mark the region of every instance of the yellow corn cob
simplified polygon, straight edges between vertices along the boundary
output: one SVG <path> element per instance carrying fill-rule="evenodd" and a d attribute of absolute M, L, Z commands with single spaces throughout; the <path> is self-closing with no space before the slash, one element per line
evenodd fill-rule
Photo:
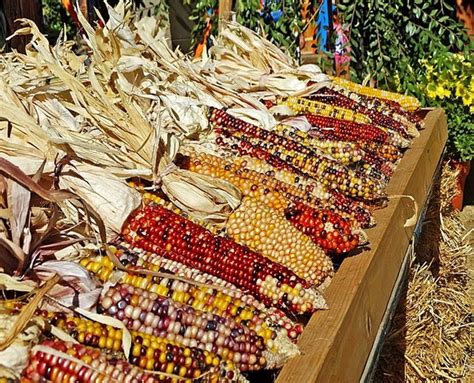
<path fill-rule="evenodd" d="M 300 113 L 310 113 L 322 116 L 364 124 L 370 124 L 371 122 L 370 118 L 360 113 L 351 110 L 321 102 L 298 97 L 288 97 L 282 104 L 286 105 L 295 112 Z"/>
<path fill-rule="evenodd" d="M 287 267 L 300 277 L 312 283 L 319 284 L 328 276 L 332 275 L 333 271 L 332 262 L 316 244 L 307 236 L 300 232 L 287 221 L 283 215 L 252 198 L 245 197 L 238 209 L 228 218 L 227 233 L 237 242 L 243 244 L 260 253 L 270 259 Z"/>
<path fill-rule="evenodd" d="M 338 77 L 331 77 L 331 81 L 335 84 L 362 95 L 383 99 L 394 101 L 398 103 L 405 109 L 409 111 L 413 111 L 419 109 L 421 105 L 419 100 L 414 97 L 377 89 L 361 85 L 345 79 Z"/>

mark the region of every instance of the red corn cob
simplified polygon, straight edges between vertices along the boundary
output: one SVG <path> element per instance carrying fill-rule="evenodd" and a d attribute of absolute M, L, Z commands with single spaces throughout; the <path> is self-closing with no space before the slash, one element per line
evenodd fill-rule
<path fill-rule="evenodd" d="M 165 258 L 177 261 L 189 267 L 197 269 L 225 280 L 246 291 L 254 296 L 267 306 L 278 306 L 295 313 L 309 312 L 313 311 L 320 299 L 315 290 L 311 289 L 311 284 L 298 277 L 288 269 L 226 238 L 216 236 L 207 230 L 160 206 L 148 206 L 142 210 L 136 211 L 131 217 L 123 230 L 124 238 L 133 245 L 155 253 L 159 253 Z M 332 275 L 332 270 L 320 274 L 320 283 Z"/>

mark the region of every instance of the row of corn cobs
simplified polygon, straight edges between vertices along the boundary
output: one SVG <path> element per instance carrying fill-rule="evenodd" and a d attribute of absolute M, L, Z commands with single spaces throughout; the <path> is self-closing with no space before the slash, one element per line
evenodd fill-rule
<path fill-rule="evenodd" d="M 327 285 L 334 272 L 333 262 L 339 255 L 349 253 L 361 244 L 361 229 L 373 224 L 371 212 L 384 200 L 386 186 L 401 156 L 422 121 L 406 107 L 415 108 L 413 100 L 384 93 L 372 93 L 362 88 L 336 81 L 307 98 L 290 97 L 276 102 L 289 108 L 312 127 L 309 131 L 302 131 L 288 124 L 279 125 L 271 132 L 234 117 L 225 110 L 209 108 L 209 122 L 212 129 L 213 150 L 200 150 L 199 146 L 183 148 L 175 164 L 188 170 L 228 181 L 242 192 L 243 202 L 230 216 L 223 230 L 185 215 L 157 191 L 146 190 L 144 182 L 135 180 L 129 184 L 143 192 L 144 207 L 131 215 L 122 229 L 122 235 L 100 252 L 84 257 L 80 264 L 105 285 L 96 308 L 98 313 L 118 320 L 131 332 L 132 344 L 129 354 L 125 355 L 122 330 L 72 313 L 39 312 L 47 321 L 72 337 L 77 344 L 48 339 L 32 350 L 29 364 L 24 374 L 24 381 L 45 382 L 156 382 L 244 382 L 251 371 L 277 368 L 298 352 L 296 342 L 302 331 L 305 316 L 326 306 L 318 288 Z M 270 109 L 276 103 L 265 102 Z"/>

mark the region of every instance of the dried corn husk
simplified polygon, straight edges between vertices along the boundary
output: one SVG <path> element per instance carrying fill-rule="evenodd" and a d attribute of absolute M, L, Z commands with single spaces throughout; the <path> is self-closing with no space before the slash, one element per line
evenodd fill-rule
<path fill-rule="evenodd" d="M 0 247 L 3 252 L 2 261 L 0 265 L 1 269 L 18 275 L 22 274 L 28 265 L 32 265 L 36 259 L 83 240 L 84 236 L 77 232 L 74 238 L 66 231 L 62 231 L 55 228 L 59 219 L 56 205 L 66 200 L 79 200 L 75 194 L 62 190 L 48 190 L 36 181 L 42 178 L 43 163 L 31 179 L 16 166 L 3 158 L 0 158 L 0 179 L 1 183 L 0 198 L 0 207 L 3 212 L 0 222 Z M 40 198 L 39 206 L 32 206 L 32 194 Z M 99 228 L 103 227 L 102 223 L 94 212 Z M 86 203 L 83 208 L 90 212 Z M 44 202 L 52 203 L 50 208 Z"/>
<path fill-rule="evenodd" d="M 94 206 L 98 214 L 102 217 L 107 217 L 107 236 L 109 240 L 113 238 L 120 232 L 123 223 L 132 211 L 139 207 L 141 200 L 140 193 L 131 188 L 122 180 L 103 169 L 98 167 L 82 164 L 73 163 L 73 168 L 63 174 L 60 179 L 59 183 L 62 188 L 72 191 L 91 206 Z"/>
<path fill-rule="evenodd" d="M 86 309 L 90 309 L 96 304 L 101 292 L 99 285 L 84 268 L 75 262 L 51 260 L 43 263 L 35 267 L 35 273 L 38 278 L 42 280 L 48 279 L 53 274 L 58 274 L 61 278 L 61 284 L 52 287 L 47 296 L 54 298 L 56 302 L 68 307 L 80 307 Z M 42 307 L 47 310 L 49 306 L 46 301 Z"/>
<path fill-rule="evenodd" d="M 115 318 L 108 316 L 99 314 L 85 310 L 81 308 L 76 308 L 75 312 L 87 318 L 100 323 L 122 330 L 122 347 L 125 355 L 128 360 L 131 348 L 132 340 L 130 333 L 127 328 L 123 322 Z"/>
<path fill-rule="evenodd" d="M 4 351 L 10 347 L 17 339 L 19 334 L 23 332 L 23 330 L 29 326 L 30 322 L 33 317 L 36 310 L 41 303 L 44 297 L 56 283 L 60 280 L 59 276 L 55 275 L 50 279 L 40 288 L 36 291 L 33 297 L 23 308 L 20 314 L 14 318 L 13 323 L 0 332 L 1 336 L 0 343 L 0 352 Z"/>
<path fill-rule="evenodd" d="M 234 22 L 229 22 L 216 40 L 214 46 L 209 50 L 210 59 L 204 59 L 201 65 L 205 68 L 211 67 L 218 79 L 234 89 L 249 93 L 261 91 L 260 95 L 266 94 L 270 96 L 309 95 L 325 83 L 329 83 L 329 78 L 321 72 L 320 68 L 315 65 L 305 65 L 298 67 L 295 61 L 267 40 L 249 29 Z M 314 86 L 308 86 L 310 82 L 321 83 Z"/>
<path fill-rule="evenodd" d="M 88 65 L 73 53 L 65 43 L 51 48 L 33 23 L 24 20 L 24 27 L 15 33 L 33 35 L 31 47 L 26 56 L 18 54 L 3 64 L 10 71 L 19 64 L 32 63 L 29 57 L 34 57 L 37 63 L 30 75 L 16 76 L 14 88 L 7 77 L 2 77 L 2 83 L 6 91 L 0 97 L 15 108 L 16 119 L 10 114 L 4 116 L 12 125 L 16 142 L 46 149 L 29 154 L 37 160 L 45 158 L 49 160 L 66 154 L 76 167 L 75 175 L 71 169 L 60 177 L 60 186 L 78 194 L 101 214 L 111 218 L 107 228 L 109 235 L 118 231 L 127 215 L 137 204 L 126 188 L 111 188 L 98 179 L 98 174 L 110 173 L 121 179 L 138 176 L 150 179 L 156 178 L 155 164 L 161 159 L 156 159 L 156 130 L 196 139 L 208 131 L 205 105 L 222 106 L 213 95 L 224 95 L 245 105 L 253 104 L 264 110 L 258 101 L 228 90 L 218 84 L 208 84 L 182 54 L 170 51 L 162 32 L 152 17 L 133 22 L 121 2 L 106 27 L 97 32 L 82 18 L 92 56 Z M 235 206 L 236 193 L 233 189 L 229 194 L 229 185 L 220 185 L 205 179 L 197 195 L 195 187 L 201 183 L 201 178 L 191 173 L 175 173 L 161 179 L 165 191 L 187 211 L 197 208 L 196 215 L 221 219 Z M 69 221 L 79 222 L 84 214 L 77 205 L 68 202 L 60 204 Z M 2 142 L 0 150 L 12 157 L 16 154 L 11 146 Z M 27 132 L 31 125 L 39 138 L 34 142 L 29 141 Z M 117 191 L 117 198 L 103 199 L 105 189 Z M 185 202 L 183 192 L 187 186 L 196 192 Z M 124 199 L 126 208 L 120 210 L 113 207 L 114 201 Z M 31 87 L 33 74 L 45 80 Z M 270 114 L 262 118 L 272 121 Z M 90 164 L 97 166 L 98 170 L 92 170 Z"/>
<path fill-rule="evenodd" d="M 230 183 L 213 177 L 198 174 L 182 169 L 176 168 L 171 173 L 162 177 L 162 189 L 170 198 L 173 203 L 185 212 L 198 219 L 212 222 L 223 225 L 226 221 L 230 213 L 239 206 L 241 199 L 241 195 L 240 190 Z"/>
<path fill-rule="evenodd" d="M 30 350 L 39 340 L 41 333 L 41 322 L 35 321 L 33 318 L 22 331 L 17 334 L 14 341 L 6 348 L 0 352 L 0 365 L 4 368 L 0 368 L 0 378 L 19 378 L 21 373 L 27 365 Z M 0 342 L 3 342 L 10 330 L 17 322 L 19 316 L 5 313 L 0 313 Z"/>
<path fill-rule="evenodd" d="M 176 155 L 179 149 L 179 142 L 169 135 L 164 139 L 159 140 L 163 143 L 160 147 L 162 154 L 160 155 L 161 159 L 158 166 L 158 173 L 162 189 L 167 195 L 173 203 L 185 212 L 198 219 L 212 222 L 217 225 L 223 225 L 232 211 L 238 207 L 242 198 L 240 190 L 230 183 L 220 179 L 196 173 L 176 167 L 172 161 Z"/>

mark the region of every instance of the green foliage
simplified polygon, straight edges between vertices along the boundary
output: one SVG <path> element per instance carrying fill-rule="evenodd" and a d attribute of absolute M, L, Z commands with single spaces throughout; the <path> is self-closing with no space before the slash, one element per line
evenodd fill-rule
<path fill-rule="evenodd" d="M 473 125 L 472 110 L 462 97 L 451 95 L 434 95 L 433 91 L 442 83 L 445 90 L 455 87 L 456 81 L 449 73 L 456 72 L 456 63 L 453 58 L 454 52 L 472 61 L 474 43 L 470 41 L 461 24 L 456 21 L 454 8 L 445 0 L 340 0 L 338 6 L 344 21 L 349 26 L 352 54 L 351 75 L 354 80 L 359 82 L 375 79 L 378 87 L 412 95 L 418 98 L 426 106 L 442 106 L 448 114 L 449 140 L 449 148 L 455 156 L 465 159 L 473 159 Z M 427 66 L 431 66 L 438 74 L 433 81 L 427 78 Z"/>
<path fill-rule="evenodd" d="M 43 8 L 43 13 L 45 30 L 47 34 L 50 38 L 56 38 L 60 33 L 64 27 L 68 36 L 71 37 L 76 33 L 76 29 L 70 17 L 65 10 L 62 5 L 60 0 L 42 0 Z"/>
<path fill-rule="evenodd" d="M 216 36 L 218 31 L 218 16 L 217 12 L 218 4 L 218 0 L 184 0 L 184 4 L 193 5 L 193 9 L 189 18 L 194 24 L 194 25 L 191 31 L 191 46 L 194 50 L 203 40 L 204 33 L 209 19 L 210 19 L 212 30 L 211 34 Z"/>
<path fill-rule="evenodd" d="M 144 17 L 149 17 L 154 16 L 158 18 L 160 22 L 165 24 L 159 26 L 165 26 L 168 21 L 169 7 L 166 2 L 166 0 L 133 0 L 132 3 L 135 18 L 140 19 Z"/>

